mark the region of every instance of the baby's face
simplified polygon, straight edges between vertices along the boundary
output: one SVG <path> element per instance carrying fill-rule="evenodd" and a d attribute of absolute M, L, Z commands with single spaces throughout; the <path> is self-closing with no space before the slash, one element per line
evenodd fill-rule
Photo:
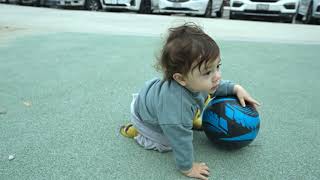
<path fill-rule="evenodd" d="M 221 79 L 221 74 L 220 70 L 221 60 L 219 55 L 214 61 L 207 65 L 207 67 L 203 64 L 201 65 L 200 70 L 200 72 L 198 67 L 197 67 L 191 72 L 188 73 L 186 81 L 186 86 L 184 86 L 194 92 L 205 91 L 209 93 L 214 93 L 218 87 L 219 84 Z"/>

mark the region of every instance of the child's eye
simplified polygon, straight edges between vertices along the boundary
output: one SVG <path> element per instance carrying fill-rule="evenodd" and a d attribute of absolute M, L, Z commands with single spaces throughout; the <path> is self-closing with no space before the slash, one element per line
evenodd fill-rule
<path fill-rule="evenodd" d="M 217 65 L 217 69 L 219 69 L 222 64 L 221 63 Z"/>
<path fill-rule="evenodd" d="M 211 71 L 208 71 L 208 72 L 203 75 L 210 75 Z"/>

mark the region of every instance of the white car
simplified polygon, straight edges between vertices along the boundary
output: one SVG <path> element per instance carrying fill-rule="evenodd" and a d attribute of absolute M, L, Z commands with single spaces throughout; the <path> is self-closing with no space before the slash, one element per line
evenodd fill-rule
<path fill-rule="evenodd" d="M 158 6 L 159 0 L 101 0 L 103 9 L 120 9 L 124 10 L 135 11 L 139 13 L 148 14 L 152 13 L 156 8 Z"/>
<path fill-rule="evenodd" d="M 200 15 L 206 17 L 211 17 L 213 13 L 215 13 L 217 17 L 222 17 L 223 13 L 223 9 L 224 3 L 223 5 L 223 0 L 160 0 L 158 9 L 160 13 L 179 13 L 196 15 Z"/>
<path fill-rule="evenodd" d="M 0 3 L 15 4 L 18 4 L 18 0 L 0 0 Z"/>
<path fill-rule="evenodd" d="M 197 15 L 201 15 L 207 17 L 211 17 L 214 12 L 217 17 L 222 17 L 223 13 L 223 0 L 102 0 L 102 9 L 124 9 L 138 12 L 147 14 L 152 13 L 160 13 L 173 14 L 177 13 Z"/>
<path fill-rule="evenodd" d="M 276 18 L 281 20 L 285 22 L 292 23 L 297 11 L 298 4 L 298 0 L 231 0 L 230 3 L 230 19 L 236 19 L 242 17 L 247 17 L 251 16 L 258 17 L 267 17 Z"/>
<path fill-rule="evenodd" d="M 136 11 L 140 13 L 151 13 L 157 5 L 154 3 L 158 3 L 158 0 L 106 0 L 58 0 L 58 6 L 63 8 L 64 7 L 78 7 L 83 9 L 95 11 L 103 9 L 119 9 L 123 10 Z"/>
<path fill-rule="evenodd" d="M 23 5 L 32 5 L 37 6 L 50 7 L 54 7 L 56 6 L 58 1 L 56 0 L 18 0 L 18 4 Z"/>
<path fill-rule="evenodd" d="M 222 17 L 223 13 L 223 0 L 58 0 L 58 6 L 61 7 L 77 6 L 89 10 L 112 9 L 120 9 L 124 10 L 135 11 L 139 13 L 147 14 L 154 13 L 163 13 L 172 14 L 179 13 L 197 15 L 201 15 L 207 17 L 211 17 L 214 12 L 217 17 Z"/>
<path fill-rule="evenodd" d="M 300 1 L 297 12 L 297 19 L 300 20 L 301 20 L 305 23 L 311 24 L 315 22 L 316 20 L 320 20 L 320 0 L 300 0 Z"/>
<path fill-rule="evenodd" d="M 67 7 L 78 7 L 82 9 L 85 9 L 95 11 L 100 10 L 102 7 L 100 0 L 56 0 L 58 1 L 57 6 L 62 8 Z"/>

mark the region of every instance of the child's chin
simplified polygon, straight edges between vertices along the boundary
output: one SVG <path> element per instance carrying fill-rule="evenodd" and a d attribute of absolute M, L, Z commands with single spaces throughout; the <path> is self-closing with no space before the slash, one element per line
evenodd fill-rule
<path fill-rule="evenodd" d="M 214 94 L 216 91 L 216 89 L 212 89 L 214 90 L 210 89 L 209 92 L 209 94 Z"/>

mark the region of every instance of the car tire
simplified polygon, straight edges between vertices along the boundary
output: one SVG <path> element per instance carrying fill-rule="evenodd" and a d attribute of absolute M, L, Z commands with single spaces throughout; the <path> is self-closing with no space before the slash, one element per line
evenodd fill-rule
<path fill-rule="evenodd" d="M 312 16 L 313 2 L 311 1 L 308 8 L 307 13 L 303 19 L 302 19 L 304 24 L 313 24 L 314 20 Z"/>
<path fill-rule="evenodd" d="M 140 6 L 138 12 L 138 13 L 143 14 L 151 14 L 151 0 L 141 0 Z"/>
<path fill-rule="evenodd" d="M 85 9 L 91 11 L 97 11 L 101 9 L 102 7 L 99 0 L 86 0 L 85 5 Z"/>
<path fill-rule="evenodd" d="M 303 16 L 301 14 L 297 13 L 295 19 L 299 21 L 302 21 Z"/>
<path fill-rule="evenodd" d="M 286 23 L 292 24 L 294 21 L 294 17 L 290 17 L 292 18 L 287 18 L 283 21 Z"/>
<path fill-rule="evenodd" d="M 204 14 L 203 16 L 207 18 L 213 17 L 212 16 L 212 1 L 211 0 L 209 1 Z"/>
<path fill-rule="evenodd" d="M 37 0 L 34 5 L 34 6 L 39 7 L 41 6 L 41 0 Z"/>
<path fill-rule="evenodd" d="M 297 9 L 296 15 L 295 16 L 295 20 L 300 21 L 302 21 L 303 16 L 300 14 L 299 15 L 300 4 L 299 2 Z"/>
<path fill-rule="evenodd" d="M 224 2 L 223 0 L 219 11 L 216 12 L 216 16 L 219 18 L 221 18 L 223 16 L 224 8 Z"/>
<path fill-rule="evenodd" d="M 39 6 L 42 7 L 47 7 L 47 5 L 45 4 L 47 4 L 46 1 L 47 0 L 39 0 Z"/>
<path fill-rule="evenodd" d="M 233 14 L 231 10 L 229 13 L 229 19 L 237 19 L 236 15 Z"/>

